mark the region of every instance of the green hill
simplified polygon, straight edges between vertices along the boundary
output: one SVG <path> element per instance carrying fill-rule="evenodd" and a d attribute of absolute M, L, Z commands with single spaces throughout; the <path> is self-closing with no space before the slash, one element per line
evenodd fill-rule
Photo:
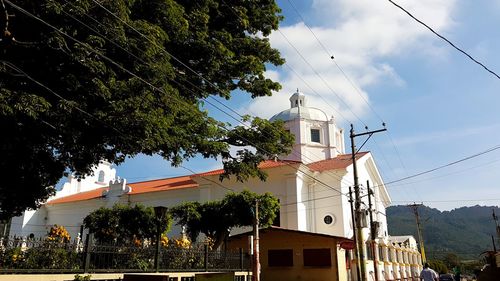
<path fill-rule="evenodd" d="M 493 249 L 491 237 L 493 235 L 498 248 L 500 248 L 495 231 L 495 223 L 492 216 L 492 210 L 494 209 L 496 214 L 500 216 L 500 211 L 499 207 L 483 206 L 463 207 L 449 211 L 442 211 L 424 206 L 419 208 L 419 212 L 423 229 L 423 233 L 427 258 L 433 259 L 441 257 L 448 253 L 454 253 L 464 259 L 477 259 L 482 252 Z M 417 239 L 417 234 L 415 217 L 411 209 L 406 206 L 392 206 L 387 209 L 387 217 L 390 235 L 401 235 L 412 234 Z"/>

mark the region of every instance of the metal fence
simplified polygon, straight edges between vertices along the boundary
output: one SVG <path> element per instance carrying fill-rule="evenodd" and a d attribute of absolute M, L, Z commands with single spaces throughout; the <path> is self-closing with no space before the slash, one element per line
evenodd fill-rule
<path fill-rule="evenodd" d="M 250 257 L 241 251 L 210 250 L 206 244 L 192 244 L 188 247 L 181 247 L 171 244 L 160 247 L 157 255 L 157 246 L 153 244 L 139 246 L 131 245 L 108 244 L 104 245 L 96 243 L 90 237 L 83 242 L 78 239 L 66 242 L 49 241 L 45 239 L 30 239 L 13 237 L 8 239 L 0 239 L 0 273 L 37 273 L 50 272 L 65 273 L 124 272 L 153 272 L 157 271 L 164 272 L 219 271 L 247 271 L 250 267 Z M 155 263 L 155 257 L 158 257 L 158 263 Z"/>

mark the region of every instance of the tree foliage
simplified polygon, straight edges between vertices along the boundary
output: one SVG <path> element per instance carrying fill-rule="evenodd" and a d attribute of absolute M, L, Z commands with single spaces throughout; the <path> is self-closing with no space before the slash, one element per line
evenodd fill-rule
<path fill-rule="evenodd" d="M 152 207 L 146 207 L 142 205 L 128 206 L 118 204 L 110 208 L 102 207 L 92 212 L 84 218 L 84 226 L 89 229 L 89 232 L 94 234 L 94 237 L 100 242 L 107 243 L 111 242 L 126 243 L 132 243 L 134 239 L 155 238 L 157 234 L 158 221 L 155 215 Z M 159 231 L 164 234 L 169 231 L 172 222 L 170 216 L 166 216 L 159 224 L 164 228 Z"/>
<path fill-rule="evenodd" d="M 271 225 L 279 212 L 280 206 L 278 199 L 270 193 L 266 193 L 261 195 L 247 190 L 237 193 L 228 193 L 222 200 L 203 203 L 197 202 L 187 202 L 172 208 L 170 212 L 178 225 L 185 226 L 187 233 L 192 241 L 195 241 L 201 232 L 214 243 L 214 247 L 217 248 L 229 234 L 230 230 L 235 227 L 249 226 L 253 224 L 255 215 L 255 202 L 259 200 L 259 220 L 261 228 Z"/>
<path fill-rule="evenodd" d="M 449 270 L 448 268 L 444 262 L 440 260 L 432 260 L 428 262 L 431 268 L 435 270 L 438 274 L 444 274 L 449 272 Z"/>
<path fill-rule="evenodd" d="M 210 117 L 203 106 L 209 96 L 219 96 L 228 100 L 235 89 L 256 97 L 269 95 L 281 87 L 278 83 L 264 77 L 266 64 L 279 65 L 284 62 L 278 51 L 272 48 L 266 36 L 276 29 L 281 18 L 280 10 L 274 0 L 205 0 L 197 1 L 175 0 L 118 0 L 114 1 L 18 0 L 5 2 L 0 22 L 3 32 L 0 37 L 0 129 L 3 133 L 0 145 L 0 168 L 6 176 L 0 184 L 0 219 L 19 214 L 26 208 L 36 208 L 54 192 L 53 186 L 67 170 L 86 175 L 101 158 L 117 164 L 140 153 L 149 155 L 158 154 L 174 165 L 199 154 L 207 158 L 222 158 L 226 170 L 223 179 L 234 173 L 239 181 L 251 176 L 266 177 L 256 167 L 263 159 L 289 152 L 293 137 L 283 129 L 282 123 L 273 123 L 257 118 L 249 121 L 250 126 L 232 126 Z M 230 146 L 243 147 L 236 153 L 230 154 Z M 247 149 L 247 145 L 254 146 L 256 150 Z"/>

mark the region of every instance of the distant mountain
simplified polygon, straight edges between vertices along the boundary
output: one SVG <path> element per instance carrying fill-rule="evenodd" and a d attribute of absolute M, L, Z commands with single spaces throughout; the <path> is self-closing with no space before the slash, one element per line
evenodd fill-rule
<path fill-rule="evenodd" d="M 463 207 L 449 211 L 442 211 L 424 206 L 418 208 L 419 210 L 423 231 L 425 249 L 427 258 L 430 259 L 441 257 L 448 253 L 454 253 L 465 259 L 477 259 L 482 252 L 493 249 L 491 235 L 495 237 L 496 248 L 500 248 L 495 231 L 495 222 L 492 216 L 492 210 L 494 209 L 496 214 L 500 216 L 500 209 L 496 207 L 483 206 Z M 415 216 L 411 208 L 404 206 L 392 206 L 387 209 L 387 218 L 390 235 L 403 235 L 412 234 L 418 240 Z"/>

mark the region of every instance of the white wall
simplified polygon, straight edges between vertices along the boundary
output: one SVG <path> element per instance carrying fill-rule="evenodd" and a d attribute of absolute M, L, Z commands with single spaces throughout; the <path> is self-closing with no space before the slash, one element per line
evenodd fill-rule
<path fill-rule="evenodd" d="M 10 235 L 23 236 L 28 236 L 32 234 L 36 237 L 42 236 L 46 235 L 50 227 L 48 229 L 46 226 L 46 216 L 47 218 L 46 209 L 43 207 L 37 210 L 29 210 L 25 211 L 23 215 L 16 217 L 12 218 L 10 231 Z"/>

